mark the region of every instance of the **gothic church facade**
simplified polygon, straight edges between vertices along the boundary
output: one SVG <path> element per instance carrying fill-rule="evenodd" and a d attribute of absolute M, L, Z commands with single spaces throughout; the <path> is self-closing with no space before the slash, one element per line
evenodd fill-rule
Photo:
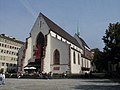
<path fill-rule="evenodd" d="M 25 45 L 21 48 L 19 52 L 18 67 L 18 72 L 24 72 L 26 67 L 35 67 L 36 71 L 38 71 L 48 73 L 50 72 L 59 74 L 67 72 L 71 74 L 80 74 L 85 72 L 89 72 L 91 67 L 91 50 L 85 42 L 79 35 L 77 35 L 76 33 L 74 37 L 69 34 L 62 29 L 62 28 L 57 25 L 52 21 L 44 15 L 41 13 L 40 13 L 36 20 L 30 33 L 30 35 L 26 40 L 26 41 Z"/>

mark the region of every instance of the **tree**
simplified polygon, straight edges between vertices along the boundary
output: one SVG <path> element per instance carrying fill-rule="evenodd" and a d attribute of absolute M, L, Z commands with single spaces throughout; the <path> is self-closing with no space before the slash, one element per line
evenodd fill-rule
<path fill-rule="evenodd" d="M 107 65 L 106 60 L 104 54 L 105 56 L 105 54 L 97 48 L 96 48 L 92 50 L 94 53 L 94 57 L 92 61 L 92 65 L 94 66 L 94 64 L 98 72 L 102 72 L 107 70 L 106 63 Z"/>
<path fill-rule="evenodd" d="M 104 52 L 106 56 L 105 56 L 108 62 L 110 61 L 112 64 L 117 64 L 117 66 L 119 66 L 120 58 L 120 23 L 117 22 L 116 24 L 111 24 L 110 22 L 108 29 L 106 31 L 105 36 L 102 37 L 104 38 L 102 38 L 105 44 L 104 51 L 102 52 Z"/>

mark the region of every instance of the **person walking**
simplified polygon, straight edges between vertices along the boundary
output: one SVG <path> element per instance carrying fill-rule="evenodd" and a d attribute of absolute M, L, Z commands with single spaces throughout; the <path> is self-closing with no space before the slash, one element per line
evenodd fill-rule
<path fill-rule="evenodd" d="M 5 75 L 6 74 L 2 73 L 2 85 L 5 85 Z"/>
<path fill-rule="evenodd" d="M 0 85 L 2 85 L 2 73 L 0 71 Z"/>

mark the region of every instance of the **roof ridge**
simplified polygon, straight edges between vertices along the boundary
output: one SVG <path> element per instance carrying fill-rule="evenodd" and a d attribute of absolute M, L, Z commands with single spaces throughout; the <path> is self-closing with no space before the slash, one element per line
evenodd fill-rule
<path fill-rule="evenodd" d="M 42 16 L 46 18 L 54 24 L 61 29 L 66 33 L 70 35 L 70 36 L 74 38 L 74 37 L 67 32 L 57 24 L 55 23 L 43 14 L 41 13 L 40 13 Z"/>
<path fill-rule="evenodd" d="M 82 38 L 77 35 L 78 38 L 82 41 L 84 45 L 88 47 L 90 50 L 90 48 L 87 44 Z"/>
<path fill-rule="evenodd" d="M 49 26 L 52 31 L 63 37 L 70 42 L 74 44 L 80 48 L 81 48 L 77 40 L 71 35 L 63 29 L 58 25 L 44 15 L 45 14 L 40 13 L 39 16 L 42 16 L 46 22 L 48 26 Z"/>

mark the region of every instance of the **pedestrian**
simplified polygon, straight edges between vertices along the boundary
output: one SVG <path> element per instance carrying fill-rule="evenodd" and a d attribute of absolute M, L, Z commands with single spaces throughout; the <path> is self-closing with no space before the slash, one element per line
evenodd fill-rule
<path fill-rule="evenodd" d="M 19 80 L 21 76 L 20 77 L 20 72 L 17 72 L 17 76 Z"/>
<path fill-rule="evenodd" d="M 52 79 L 52 72 L 49 72 L 48 75 L 48 79 Z"/>
<path fill-rule="evenodd" d="M 5 85 L 5 75 L 6 74 L 2 73 L 2 85 Z"/>
<path fill-rule="evenodd" d="M 0 86 L 2 83 L 2 73 L 0 71 Z"/>
<path fill-rule="evenodd" d="M 51 70 L 50 75 L 50 79 L 52 79 L 53 74 Z"/>

